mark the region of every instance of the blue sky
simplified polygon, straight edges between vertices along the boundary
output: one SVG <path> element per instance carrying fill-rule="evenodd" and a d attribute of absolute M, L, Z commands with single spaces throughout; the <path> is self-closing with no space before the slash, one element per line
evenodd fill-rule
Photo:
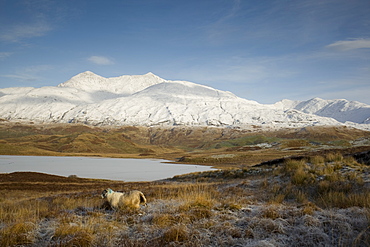
<path fill-rule="evenodd" d="M 0 88 L 29 86 L 34 87 L 55 86 L 82 72 L 88 70 L 105 77 L 142 74 L 151 72 L 165 79 L 190 81 L 232 92 L 238 96 L 264 103 L 274 103 L 282 99 L 305 100 L 315 97 L 330 99 L 344 98 L 370 104 L 370 0 L 364 0 L 167 0 L 31 0 L 0 0 Z"/>

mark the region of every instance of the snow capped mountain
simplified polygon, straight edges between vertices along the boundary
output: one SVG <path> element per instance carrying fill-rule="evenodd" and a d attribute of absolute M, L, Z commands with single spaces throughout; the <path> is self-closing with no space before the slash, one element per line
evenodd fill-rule
<path fill-rule="evenodd" d="M 318 98 L 314 98 L 306 101 L 298 101 L 284 100 L 275 104 L 277 105 L 282 104 L 284 109 L 295 109 L 305 113 L 319 115 L 317 116 L 328 117 L 333 118 L 342 123 L 349 122 L 353 122 L 363 124 L 370 124 L 370 106 L 356 101 L 350 101 L 343 99 L 329 100 L 325 100 Z"/>
<path fill-rule="evenodd" d="M 43 123 L 82 123 L 94 125 L 139 125 L 148 126 L 159 125 L 230 126 L 247 128 L 253 125 L 272 127 L 299 127 L 317 125 L 341 125 L 345 124 L 354 126 L 370 124 L 370 106 L 357 102 L 351 102 L 344 100 L 335 100 L 329 101 L 316 98 L 308 101 L 301 102 L 288 100 L 284 100 L 272 105 L 266 105 L 253 101 L 240 98 L 229 92 L 214 89 L 206 86 L 184 81 L 173 81 L 165 80 L 151 73 L 140 75 L 105 78 L 88 71 L 77 75 L 55 87 L 29 88 L 10 88 L 0 89 L 0 118 L 12 121 L 31 121 Z"/>

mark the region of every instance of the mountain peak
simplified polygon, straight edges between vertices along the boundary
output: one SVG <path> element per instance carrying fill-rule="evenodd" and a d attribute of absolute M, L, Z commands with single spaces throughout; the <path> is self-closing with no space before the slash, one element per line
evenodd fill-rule
<path fill-rule="evenodd" d="M 143 75 L 144 77 L 155 78 L 157 80 L 161 80 L 163 83 L 165 80 L 155 74 L 151 72 L 149 72 Z"/>
<path fill-rule="evenodd" d="M 90 71 L 86 71 L 73 76 L 72 78 L 65 82 L 58 85 L 58 87 L 70 87 L 84 90 L 88 91 L 92 91 L 88 89 L 91 89 L 94 85 L 95 84 L 100 84 L 103 80 L 104 82 L 105 78 L 94 73 Z"/>
<path fill-rule="evenodd" d="M 71 78 L 78 77 L 76 78 L 85 77 L 90 77 L 95 76 L 102 77 L 98 75 L 93 72 L 89 71 L 85 71 L 85 72 L 80 73 L 73 77 Z"/>
<path fill-rule="evenodd" d="M 129 95 L 135 93 L 144 89 L 150 86 L 167 81 L 163 79 L 150 72 L 146 74 L 142 75 L 122 75 L 124 76 L 106 78 L 96 74 L 90 71 L 85 71 L 73 77 L 69 80 L 65 82 L 58 85 L 58 87 L 69 87 L 78 89 L 89 92 L 96 91 L 100 91 L 123 95 Z"/>
<path fill-rule="evenodd" d="M 94 75 L 96 74 L 91 71 L 86 71 L 81 73 L 80 73 L 77 75 L 90 74 L 94 74 Z"/>

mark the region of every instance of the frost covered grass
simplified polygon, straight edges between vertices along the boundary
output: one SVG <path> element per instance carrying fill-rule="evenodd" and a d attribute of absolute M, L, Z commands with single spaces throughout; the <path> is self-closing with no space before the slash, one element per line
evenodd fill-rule
<path fill-rule="evenodd" d="M 287 160 L 284 165 L 279 167 L 274 170 L 274 175 L 279 176 L 279 180 L 274 180 L 268 186 L 274 187 L 277 198 L 283 197 L 301 202 L 305 202 L 309 201 L 313 202 L 321 207 L 330 208 L 334 207 L 345 208 L 356 206 L 370 208 L 370 189 L 369 185 L 370 179 L 370 170 L 369 166 L 363 165 L 358 163 L 351 157 L 344 158 L 342 155 L 335 153 L 329 154 L 324 157 L 313 157 L 309 159 L 295 160 Z"/>
<path fill-rule="evenodd" d="M 13 191 L 9 185 L 7 190 L 1 190 L 0 209 L 0 246 L 370 246 L 370 224 L 369 167 L 358 164 L 355 160 L 334 154 L 323 157 L 316 156 L 305 160 L 289 160 L 275 167 L 244 168 L 192 174 L 161 182 L 145 183 L 116 183 L 111 187 L 125 190 L 140 189 L 146 196 L 148 205 L 137 210 L 125 210 L 115 211 L 108 207 L 100 197 L 100 187 L 104 188 L 97 182 L 96 187 L 87 187 L 78 191 L 74 186 L 72 191 L 49 192 L 23 191 L 16 187 Z"/>
<path fill-rule="evenodd" d="M 369 242 L 368 233 L 369 213 L 367 208 L 353 207 L 345 209 L 332 209 L 328 210 L 316 209 L 307 213 L 306 208 L 282 204 L 272 204 L 260 202 L 251 202 L 240 208 L 231 208 L 220 206 L 223 202 L 210 206 L 198 204 L 184 207 L 187 203 L 180 200 L 160 200 L 154 200 L 146 207 L 137 212 L 116 211 L 104 210 L 97 208 L 79 207 L 69 211 L 60 211 L 55 217 L 39 219 L 35 222 L 15 222 L 1 229 L 1 246 L 14 246 L 18 245 L 29 246 L 179 246 L 235 246 L 239 245 L 258 246 L 367 246 Z"/>

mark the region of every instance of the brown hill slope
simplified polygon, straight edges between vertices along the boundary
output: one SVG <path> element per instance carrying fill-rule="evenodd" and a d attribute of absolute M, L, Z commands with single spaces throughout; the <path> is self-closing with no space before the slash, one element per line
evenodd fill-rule
<path fill-rule="evenodd" d="M 176 126 L 171 128 L 163 127 L 139 127 L 135 126 L 115 127 L 96 127 L 72 124 L 51 124 L 47 125 L 19 124 L 3 122 L 0 125 L 0 155 L 50 155 L 61 156 L 70 155 L 124 157 L 141 157 L 160 158 L 175 160 L 181 157 L 181 162 L 196 163 L 211 165 L 220 165 L 235 166 L 255 164 L 268 160 L 291 155 L 299 155 L 306 152 L 313 152 L 325 149 L 346 149 L 354 147 L 366 147 L 360 150 L 361 152 L 370 146 L 370 132 L 346 127 L 311 127 L 296 129 L 287 129 L 264 131 L 257 128 L 253 131 L 228 128 L 202 127 L 192 127 Z"/>

